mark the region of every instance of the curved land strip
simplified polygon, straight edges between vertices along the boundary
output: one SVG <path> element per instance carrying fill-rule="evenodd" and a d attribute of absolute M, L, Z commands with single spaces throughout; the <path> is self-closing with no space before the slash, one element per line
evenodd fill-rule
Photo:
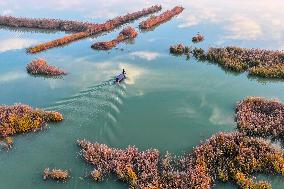
<path fill-rule="evenodd" d="M 26 68 L 28 73 L 34 75 L 40 75 L 51 76 L 55 76 L 66 75 L 67 73 L 54 66 L 48 65 L 46 61 L 43 59 L 34 59 L 28 64 Z"/>
<path fill-rule="evenodd" d="M 7 106 L 0 106 L 0 139 L 4 139 L 11 136 L 22 133 L 33 132 L 40 130 L 48 123 L 53 122 L 59 122 L 63 120 L 63 115 L 58 112 L 46 111 L 39 109 L 34 109 L 31 107 L 27 105 L 17 104 L 19 105 Z"/>
<path fill-rule="evenodd" d="M 165 11 L 165 12 L 157 16 L 153 16 L 146 20 L 141 22 L 139 25 L 140 28 L 143 29 L 150 29 L 164 22 L 168 21 L 173 17 L 181 13 L 184 9 L 185 8 L 177 6 L 173 8 L 173 9 Z"/>
<path fill-rule="evenodd" d="M 91 177 L 96 181 L 100 181 L 105 177 L 113 173 L 121 180 L 128 183 L 131 188 L 160 188 L 173 189 L 196 188 L 209 189 L 213 186 L 215 181 L 230 182 L 236 183 L 240 188 L 263 189 L 271 188 L 270 184 L 265 181 L 256 181 L 249 177 L 255 173 L 269 173 L 284 174 L 284 153 L 279 149 L 274 147 L 264 140 L 257 138 L 247 136 L 238 132 L 231 133 L 220 133 L 215 135 L 194 149 L 192 153 L 189 153 L 181 157 L 175 158 L 168 154 L 161 158 L 159 154 L 158 150 L 152 149 L 142 152 L 136 148 L 129 146 L 126 150 L 111 148 L 104 144 L 92 143 L 85 140 L 78 141 L 82 154 L 86 161 L 94 165 L 95 169 L 91 173 Z"/>
<path fill-rule="evenodd" d="M 64 45 L 74 41 L 88 37 L 102 32 L 106 32 L 114 29 L 120 26 L 129 22 L 140 18 L 141 17 L 157 12 L 161 10 L 161 6 L 160 5 L 157 5 L 132 13 L 127 14 L 123 16 L 119 16 L 106 22 L 102 24 L 97 24 L 93 26 L 88 28 L 87 30 L 60 38 L 46 43 L 43 43 L 27 49 L 28 54 L 29 53 L 36 53 L 55 47 Z"/>
<path fill-rule="evenodd" d="M 50 19 L 42 18 L 44 19 L 27 18 L 8 16 L 0 16 L 0 25 L 9 27 L 20 28 L 40 29 L 47 30 L 67 31 L 78 32 L 85 31 L 89 28 L 96 26 L 98 24 L 86 22 L 74 21 L 55 19 Z"/>
<path fill-rule="evenodd" d="M 250 97 L 238 103 L 236 110 L 236 118 L 238 125 L 238 129 L 242 132 L 246 133 L 248 135 L 258 136 L 265 137 L 271 137 L 277 139 L 283 139 L 284 133 L 284 104 L 276 100 L 268 100 L 263 98 L 257 97 Z"/>
<path fill-rule="evenodd" d="M 100 42 L 96 43 L 91 46 L 93 49 L 102 50 L 107 50 L 111 49 L 121 42 L 126 40 L 131 39 L 131 40 L 137 37 L 138 33 L 137 32 L 134 28 L 130 27 L 127 27 L 122 30 L 117 37 L 118 38 L 108 41 L 104 42 Z"/>

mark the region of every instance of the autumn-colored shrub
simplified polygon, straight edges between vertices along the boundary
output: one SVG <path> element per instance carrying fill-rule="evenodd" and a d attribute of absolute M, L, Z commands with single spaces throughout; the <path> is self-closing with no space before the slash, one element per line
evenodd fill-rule
<path fill-rule="evenodd" d="M 282 150 L 272 146 L 270 143 L 262 139 L 248 136 L 239 132 L 221 133 L 215 135 L 195 148 L 192 152 L 179 157 L 174 157 L 167 153 L 162 159 L 157 150 L 149 150 L 140 152 L 137 148 L 131 146 L 124 150 L 111 148 L 103 144 L 93 143 L 83 140 L 77 142 L 82 149 L 81 152 L 86 161 L 94 165 L 95 169 L 91 174 L 96 181 L 100 181 L 109 174 L 114 173 L 117 177 L 126 182 L 133 188 L 139 189 L 144 188 L 184 189 L 185 188 L 211 189 L 215 181 L 234 182 L 242 189 L 267 189 L 271 188 L 270 184 L 265 181 L 256 181 L 249 177 L 255 173 L 274 173 L 284 175 L 284 155 Z"/>
<path fill-rule="evenodd" d="M 28 73 L 32 74 L 33 75 L 39 75 L 56 76 L 64 75 L 67 73 L 53 66 L 49 65 L 48 65 L 44 59 L 34 59 L 28 64 L 26 68 Z"/>
<path fill-rule="evenodd" d="M 197 33 L 199 34 L 195 35 L 192 39 L 192 42 L 197 43 L 203 41 L 205 37 L 204 36 L 204 35 Z"/>
<path fill-rule="evenodd" d="M 173 9 L 165 11 L 165 12 L 157 16 L 153 16 L 146 20 L 141 22 L 139 25 L 140 28 L 143 29 L 149 29 L 160 24 L 169 20 L 176 15 L 180 14 L 184 9 L 185 8 L 177 6 L 173 8 Z"/>
<path fill-rule="evenodd" d="M 283 138 L 284 134 L 284 105 L 280 102 L 276 100 L 268 100 L 263 98 L 257 97 L 250 97 L 238 103 L 236 110 L 236 118 L 239 130 L 249 135 L 256 136 L 279 138 Z"/>
<path fill-rule="evenodd" d="M 43 173 L 43 178 L 44 180 L 53 179 L 59 181 L 66 181 L 70 176 L 69 177 L 69 172 L 67 170 L 55 169 L 50 170 L 49 168 L 46 168 Z"/>
<path fill-rule="evenodd" d="M 126 27 L 120 32 L 116 39 L 110 40 L 111 41 L 102 42 L 98 42 L 94 44 L 91 46 L 93 49 L 102 50 L 107 50 L 111 49 L 117 45 L 119 43 L 128 39 L 134 39 L 138 34 L 134 28 L 130 27 Z"/>
<path fill-rule="evenodd" d="M 123 16 L 119 16 L 106 22 L 102 24 L 95 24 L 88 27 L 87 30 L 77 33 L 66 36 L 49 42 L 43 43 L 27 49 L 28 54 L 29 53 L 37 53 L 54 47 L 61 46 L 80 39 L 85 38 L 98 33 L 109 31 L 118 27 L 126 23 L 139 18 L 153 13 L 161 10 L 161 6 L 160 5 L 157 5 L 132 13 L 127 14 Z"/>
<path fill-rule="evenodd" d="M 18 105 L 8 106 L 0 106 L 0 138 L 5 138 L 16 134 L 30 132 L 39 130 L 49 122 L 59 122 L 63 120 L 63 116 L 58 112 L 45 111 L 38 109 L 34 109 L 31 107 L 27 105 L 17 104 Z"/>

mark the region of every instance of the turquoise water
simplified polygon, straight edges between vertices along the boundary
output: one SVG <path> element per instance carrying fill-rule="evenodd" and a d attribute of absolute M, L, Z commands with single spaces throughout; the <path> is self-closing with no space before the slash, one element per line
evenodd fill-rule
<path fill-rule="evenodd" d="M 170 56 L 168 49 L 170 45 L 178 43 L 191 44 L 191 37 L 200 31 L 207 37 L 205 41 L 194 46 L 201 47 L 235 45 L 246 47 L 277 49 L 283 49 L 284 35 L 283 14 L 284 2 L 275 0 L 271 1 L 206 1 L 147 1 L 147 6 L 143 0 L 127 2 L 128 6 L 122 6 L 126 2 L 119 0 L 106 2 L 98 0 L 92 1 L 47 1 L 40 4 L 32 0 L 27 0 L 21 5 L 16 1 L 0 1 L 0 14 L 33 17 L 51 17 L 102 22 L 109 18 L 160 2 L 166 9 L 180 4 L 186 8 L 181 15 L 149 32 L 143 32 L 130 44 L 120 44 L 117 49 L 106 52 L 93 51 L 90 47 L 93 42 L 111 39 L 117 35 L 119 28 L 112 33 L 75 42 L 63 48 L 57 48 L 35 55 L 27 55 L 24 48 L 34 44 L 67 35 L 62 32 L 0 29 L 0 104 L 11 105 L 15 103 L 25 103 L 35 107 L 59 111 L 64 114 L 65 120 L 59 124 L 50 124 L 48 128 L 41 132 L 16 136 L 14 148 L 8 152 L 0 150 L 0 188 L 22 189 L 39 188 L 78 188 L 86 189 L 91 188 L 102 189 L 113 188 L 117 189 L 129 187 L 113 178 L 101 183 L 95 183 L 85 177 L 92 168 L 81 159 L 76 143 L 76 139 L 86 139 L 108 144 L 113 147 L 125 148 L 129 145 L 136 145 L 139 149 L 158 148 L 162 153 L 169 151 L 179 155 L 190 150 L 215 133 L 222 131 L 233 131 L 237 128 L 234 119 L 235 106 L 238 101 L 248 96 L 260 96 L 284 100 L 284 81 L 263 80 L 248 78 L 246 74 L 238 74 L 224 71 L 217 66 L 204 62 L 199 62 L 193 58 Z M 35 77 L 28 75 L 25 70 L 26 64 L 38 57 L 46 58 L 49 63 L 68 71 L 68 75 L 58 79 Z M 46 167 L 70 169 L 72 178 L 66 184 L 42 180 L 42 172 Z M 274 189 L 284 188 L 284 178 L 277 176 L 269 176 L 261 175 L 260 178 L 270 180 Z M 120 85 L 113 85 L 111 81 L 114 76 L 121 72 L 122 68 L 127 70 L 128 79 Z M 215 188 L 237 188 L 231 184 L 216 184 Z M 129 25 L 137 27 L 143 18 Z"/>

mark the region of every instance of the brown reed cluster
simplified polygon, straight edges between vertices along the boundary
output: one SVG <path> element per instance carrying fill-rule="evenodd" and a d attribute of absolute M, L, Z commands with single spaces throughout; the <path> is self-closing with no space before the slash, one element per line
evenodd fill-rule
<path fill-rule="evenodd" d="M 238 129 L 242 132 L 246 133 L 248 135 L 266 137 L 270 137 L 278 139 L 278 138 L 283 139 L 284 133 L 284 104 L 276 100 L 268 100 L 263 98 L 257 97 L 250 97 L 238 103 L 236 110 L 236 118 L 238 125 Z"/>
<path fill-rule="evenodd" d="M 58 112 L 46 111 L 44 111 L 40 109 L 34 109 L 31 107 L 27 105 L 17 104 L 18 105 L 8 106 L 0 106 L 0 138 L 5 138 L 16 134 L 37 131 L 43 128 L 47 123 L 52 122 L 59 122 L 63 120 L 63 116 Z"/>
<path fill-rule="evenodd" d="M 156 5 L 133 13 L 129 13 L 123 16 L 119 16 L 113 19 L 109 20 L 102 24 L 97 24 L 93 25 L 86 30 L 81 32 L 66 36 L 49 42 L 43 43 L 27 49 L 28 54 L 29 53 L 36 53 L 55 47 L 64 45 L 74 41 L 94 35 L 102 32 L 106 32 L 114 29 L 126 23 L 140 18 L 141 17 L 160 11 L 162 7 L 160 5 Z"/>
<path fill-rule="evenodd" d="M 91 174 L 92 178 L 96 181 L 100 181 L 104 179 L 103 178 L 113 172 L 119 179 L 129 183 L 133 188 L 145 188 L 150 185 L 157 186 L 158 176 L 158 163 L 159 151 L 150 149 L 144 152 L 139 152 L 137 148 L 130 146 L 126 150 L 121 150 L 108 147 L 107 145 L 95 143 L 91 143 L 85 140 L 80 140 L 82 141 L 77 141 L 82 149 L 82 153 L 84 157 L 88 162 L 92 163 L 95 167 Z"/>
<path fill-rule="evenodd" d="M 169 20 L 173 17 L 181 13 L 184 9 L 183 7 L 177 6 L 173 8 L 173 9 L 165 11 L 165 12 L 157 16 L 153 16 L 146 20 L 141 22 L 139 25 L 140 28 L 143 29 L 150 29 L 160 24 Z"/>
<path fill-rule="evenodd" d="M 224 68 L 235 71 L 239 72 L 248 71 L 249 75 L 253 75 L 268 78 L 284 78 L 284 52 L 280 51 L 265 50 L 259 49 L 250 49 L 235 47 L 227 47 L 225 48 L 210 48 L 206 56 L 207 60 L 216 62 Z"/>
<path fill-rule="evenodd" d="M 111 49 L 121 42 L 129 39 L 131 40 L 137 37 L 138 33 L 137 32 L 134 28 L 130 27 L 126 27 L 120 32 L 116 39 L 114 39 L 109 41 L 103 42 L 98 42 L 94 44 L 91 46 L 93 49 L 100 50 L 109 50 Z"/>
<path fill-rule="evenodd" d="M 46 168 L 43 173 L 43 178 L 44 180 L 53 179 L 59 181 L 66 181 L 70 176 L 68 171 L 67 170 L 55 169 L 50 170 L 49 168 Z"/>
<path fill-rule="evenodd" d="M 67 31 L 78 32 L 85 31 L 89 28 L 96 26 L 97 24 L 86 22 L 74 21 L 55 19 L 45 19 L 47 18 L 41 19 L 27 18 L 8 16 L 0 16 L 0 25 L 11 27 L 22 28 L 40 29 L 49 30 Z"/>
<path fill-rule="evenodd" d="M 203 35 L 199 33 L 192 38 L 192 42 L 197 43 L 203 41 L 205 39 L 204 35 Z"/>
<path fill-rule="evenodd" d="M 33 75 L 38 75 L 55 76 L 66 75 L 66 72 L 63 71 L 58 68 L 47 64 L 45 60 L 43 59 L 34 59 L 28 64 L 26 68 L 28 73 L 32 74 Z"/>
<path fill-rule="evenodd" d="M 178 45 L 174 45 L 170 46 L 170 53 L 178 55 L 187 54 L 187 55 L 191 53 L 191 48 L 183 45 L 184 44 L 176 44 Z"/>
<path fill-rule="evenodd" d="M 174 188 L 179 189 L 191 188 L 210 189 L 217 180 L 225 182 L 235 182 L 241 189 L 267 189 L 271 188 L 270 184 L 265 181 L 256 181 L 249 177 L 255 173 L 271 173 L 284 174 L 284 153 L 279 149 L 270 145 L 267 141 L 257 138 L 247 136 L 238 132 L 220 133 L 215 135 L 194 149 L 193 152 L 180 157 L 174 157 L 168 153 L 161 159 L 158 151 L 153 149 L 142 152 L 136 148 L 130 146 L 124 150 L 111 148 L 104 144 L 92 143 L 85 140 L 77 141 L 82 149 L 81 152 L 86 161 L 94 165 L 95 169 L 91 173 L 92 178 L 96 181 L 100 181 L 106 176 L 113 173 L 120 179 L 128 183 L 131 188 L 142 189 L 140 188 L 156 189 L 161 188 L 166 189 L 170 189 Z"/>

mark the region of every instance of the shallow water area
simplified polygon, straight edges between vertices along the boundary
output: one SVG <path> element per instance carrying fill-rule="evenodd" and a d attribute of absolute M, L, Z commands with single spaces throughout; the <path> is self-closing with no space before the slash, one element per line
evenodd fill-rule
<path fill-rule="evenodd" d="M 107 144 L 113 147 L 125 148 L 129 145 L 134 145 L 141 149 L 156 148 L 163 153 L 167 151 L 177 154 L 187 152 L 214 134 L 221 131 L 233 131 L 237 128 L 234 120 L 236 103 L 248 96 L 259 96 L 279 99 L 284 103 L 284 81 L 278 80 L 259 79 L 223 70 L 216 65 L 205 62 L 199 62 L 193 58 L 186 60 L 186 56 L 173 56 L 168 53 L 170 45 L 181 43 L 207 49 L 211 46 L 222 46 L 235 45 L 248 48 L 283 49 L 284 35 L 284 26 L 282 22 L 284 3 L 276 0 L 270 1 L 215 1 L 203 0 L 198 3 L 190 1 L 158 1 L 163 6 L 163 11 L 178 5 L 186 7 L 182 14 L 148 32 L 140 32 L 134 41 L 120 44 L 110 51 L 96 51 L 90 48 L 93 43 L 112 39 L 121 31 L 121 27 L 110 34 L 105 34 L 75 42 L 61 48 L 56 48 L 34 55 L 27 55 L 25 48 L 40 42 L 44 42 L 64 36 L 65 32 L 0 29 L 0 104 L 11 105 L 18 102 L 45 109 L 59 111 L 64 115 L 65 119 L 62 123 L 49 125 L 41 132 L 15 136 L 14 148 L 8 152 L 0 150 L 0 188 L 60 188 L 101 189 L 114 188 L 121 189 L 129 187 L 112 177 L 99 184 L 85 177 L 93 167 L 84 162 L 79 153 L 79 148 L 75 142 L 78 138 Z M 122 6 L 125 2 L 118 0 L 108 4 L 100 0 L 90 1 L 47 1 L 40 4 L 32 0 L 27 0 L 20 8 L 17 1 L 0 1 L 0 14 L 10 14 L 14 16 L 41 17 L 88 21 L 100 23 L 115 16 L 140 9 L 149 5 L 155 5 L 157 1 L 148 1 L 146 6 L 144 1 L 128 2 L 129 6 Z M 60 78 L 33 77 L 26 73 L 25 67 L 33 58 L 44 58 L 51 64 L 70 73 Z M 42 180 L 42 173 L 47 166 L 71 170 L 71 177 L 66 184 Z M 281 189 L 284 185 L 284 178 L 279 176 L 260 175 L 260 179 L 266 179 L 272 183 L 273 189 Z M 127 73 L 127 79 L 119 84 L 113 84 L 114 77 L 120 73 L 124 67 Z M 191 38 L 198 32 L 204 34 L 206 40 L 197 44 L 191 44 Z M 237 188 L 233 184 L 217 184 L 213 188 L 222 189 Z M 147 18 L 142 18 L 128 25 L 138 28 L 139 22 Z"/>

